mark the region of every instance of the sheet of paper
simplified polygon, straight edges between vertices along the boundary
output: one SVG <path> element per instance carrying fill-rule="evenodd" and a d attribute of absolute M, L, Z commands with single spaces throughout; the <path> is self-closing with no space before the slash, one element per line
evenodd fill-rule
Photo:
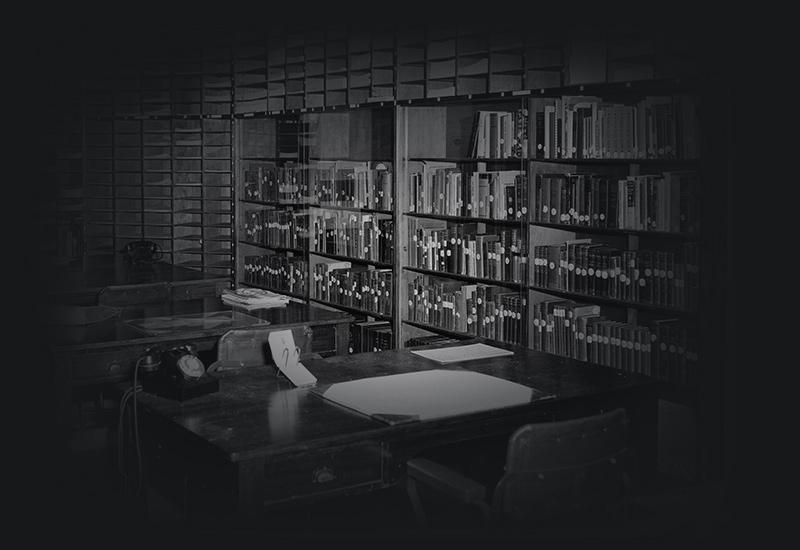
<path fill-rule="evenodd" d="M 315 376 L 311 373 L 305 367 L 299 360 L 299 349 L 296 345 L 291 330 L 280 330 L 269 333 L 268 340 L 273 360 L 278 368 L 296 387 L 311 386 L 315 384 L 317 380 Z"/>
<path fill-rule="evenodd" d="M 499 348 L 480 343 L 456 346 L 425 350 L 412 350 L 411 353 L 433 360 L 441 364 L 445 364 L 463 361 L 496 357 L 513 355 L 512 351 Z"/>
<path fill-rule="evenodd" d="M 368 378 L 333 384 L 323 393 L 323 397 L 341 405 L 378 418 L 397 416 L 408 416 L 426 420 L 524 404 L 531 401 L 534 390 L 529 387 L 492 376 L 470 371 L 434 369 L 425 371 Z"/>

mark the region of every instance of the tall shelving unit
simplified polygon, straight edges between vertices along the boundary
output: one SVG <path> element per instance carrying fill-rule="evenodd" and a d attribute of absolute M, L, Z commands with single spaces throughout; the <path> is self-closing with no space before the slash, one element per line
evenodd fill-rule
<path fill-rule="evenodd" d="M 525 290 L 527 278 L 527 188 L 524 101 L 510 96 L 483 94 L 467 101 L 435 100 L 419 106 L 397 107 L 400 183 L 398 187 L 398 201 L 402 219 L 398 233 L 402 276 L 399 293 L 401 331 L 399 341 L 401 347 L 431 340 L 436 334 L 459 339 L 475 337 L 524 345 L 526 341 L 527 297 Z"/>
<path fill-rule="evenodd" d="M 240 221 L 236 236 L 237 264 L 236 283 L 282 293 L 300 300 L 308 300 L 308 252 L 307 207 L 312 198 L 303 183 L 306 177 L 303 165 L 299 162 L 298 149 L 300 137 L 298 117 L 293 115 L 273 117 L 253 114 L 236 120 L 237 128 L 237 156 L 238 160 L 236 193 L 237 217 Z"/>
<path fill-rule="evenodd" d="M 394 313 L 394 297 L 397 291 L 396 273 L 395 216 L 394 113 L 391 107 L 377 105 L 342 111 L 325 111 L 301 114 L 300 121 L 304 132 L 301 152 L 304 157 L 309 191 L 315 199 L 308 209 L 309 253 L 309 301 L 322 306 L 347 311 L 357 318 L 351 325 L 351 352 L 376 351 L 394 348 L 397 323 Z"/>

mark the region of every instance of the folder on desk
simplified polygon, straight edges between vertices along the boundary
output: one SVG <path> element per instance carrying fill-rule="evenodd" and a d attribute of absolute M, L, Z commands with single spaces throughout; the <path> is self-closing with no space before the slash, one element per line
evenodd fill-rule
<path fill-rule="evenodd" d="M 456 362 L 513 355 L 512 351 L 480 343 L 472 344 L 425 350 L 411 350 L 411 353 L 433 360 L 441 364 L 447 364 Z"/>
<path fill-rule="evenodd" d="M 367 378 L 332 384 L 321 393 L 322 397 L 343 406 L 390 424 L 420 420 L 429 420 L 530 403 L 534 395 L 542 395 L 539 390 L 499 378 L 472 371 L 435 369 L 431 370 Z"/>

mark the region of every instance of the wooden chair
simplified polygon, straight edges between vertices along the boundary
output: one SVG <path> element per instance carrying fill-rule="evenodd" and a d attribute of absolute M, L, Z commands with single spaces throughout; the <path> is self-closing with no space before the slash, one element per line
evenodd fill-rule
<path fill-rule="evenodd" d="M 580 517 L 602 522 L 606 518 L 624 518 L 634 464 L 627 446 L 627 419 L 623 409 L 582 418 L 525 425 L 516 430 L 509 439 L 502 476 L 491 491 L 484 485 L 440 463 L 424 458 L 414 458 L 407 462 L 407 489 L 418 523 L 425 527 L 427 521 L 417 485 L 428 487 L 436 493 L 447 495 L 450 499 L 479 509 L 488 529 L 504 526 L 526 530 L 538 525 L 550 527 L 562 520 L 573 527 Z"/>

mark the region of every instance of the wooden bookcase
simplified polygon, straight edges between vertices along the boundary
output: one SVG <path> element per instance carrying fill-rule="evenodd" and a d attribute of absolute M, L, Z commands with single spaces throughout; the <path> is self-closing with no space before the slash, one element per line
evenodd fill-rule
<path fill-rule="evenodd" d="M 394 295 L 396 291 L 394 242 L 394 110 L 377 105 L 358 109 L 294 113 L 277 116 L 253 116 L 237 120 L 238 163 L 237 210 L 237 283 L 258 287 L 354 314 L 358 320 L 353 325 L 354 352 L 394 348 Z M 361 345 L 362 331 L 382 334 L 379 345 Z"/>

